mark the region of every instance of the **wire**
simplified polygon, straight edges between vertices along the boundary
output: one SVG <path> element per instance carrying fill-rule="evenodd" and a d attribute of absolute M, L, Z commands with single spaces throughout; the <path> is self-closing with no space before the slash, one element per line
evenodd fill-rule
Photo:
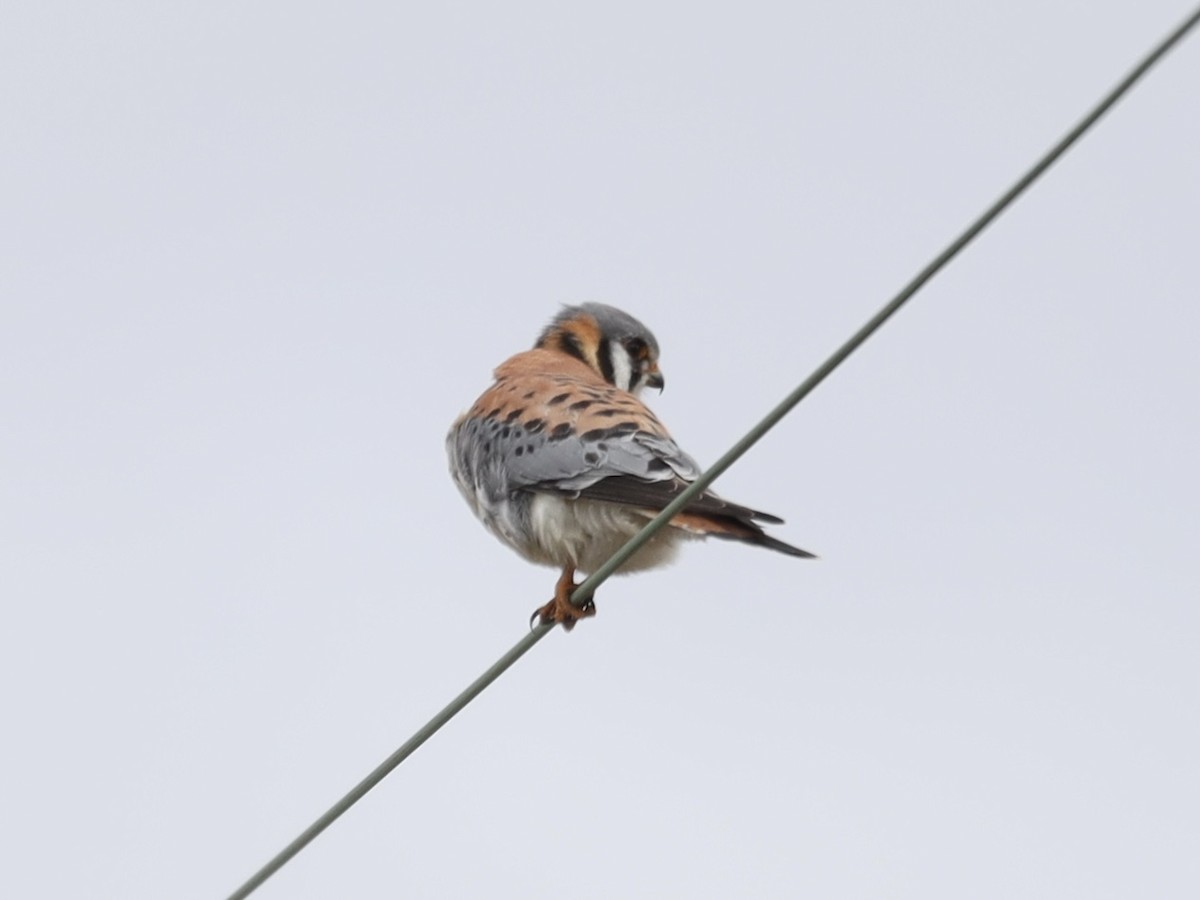
<path fill-rule="evenodd" d="M 1116 86 L 1039 160 L 906 285 L 891 300 L 753 428 L 640 531 L 574 590 L 571 599 L 578 606 L 594 594 L 595 590 L 656 533 L 758 441 L 900 309 L 913 295 L 972 241 L 1043 174 L 1200 21 L 1199 6 L 1131 70 Z M 358 801 L 555 627 L 544 623 L 534 628 L 332 807 L 229 896 L 229 900 L 243 900 Z"/>
<path fill-rule="evenodd" d="M 382 780 L 549 632 L 554 625 L 541 625 L 531 631 L 464 690 L 358 784 L 231 895 L 229 900 L 243 900 Z"/>

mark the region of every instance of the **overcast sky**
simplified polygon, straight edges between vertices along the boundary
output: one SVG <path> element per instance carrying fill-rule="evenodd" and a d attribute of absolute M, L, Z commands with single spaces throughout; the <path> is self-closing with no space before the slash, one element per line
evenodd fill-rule
<path fill-rule="evenodd" d="M 657 334 L 669 388 L 650 405 L 701 463 L 713 461 L 947 243 L 1188 11 L 1186 2 L 605 4 L 10 3 L 0 13 L 0 682 L 3 717 L 3 897 L 221 898 L 240 884 L 513 644 L 556 580 L 495 541 L 471 515 L 446 474 L 443 434 L 507 356 L 527 347 L 562 302 L 597 300 L 629 310 Z M 1169 58 L 1035 189 L 718 483 L 722 494 L 787 518 L 776 534 L 821 556 L 815 563 L 730 544 L 690 545 L 674 567 L 605 584 L 595 619 L 547 639 L 258 893 L 263 898 L 513 897 L 1192 898 L 1200 895 L 1200 466 L 1200 114 L 1200 39 Z"/>

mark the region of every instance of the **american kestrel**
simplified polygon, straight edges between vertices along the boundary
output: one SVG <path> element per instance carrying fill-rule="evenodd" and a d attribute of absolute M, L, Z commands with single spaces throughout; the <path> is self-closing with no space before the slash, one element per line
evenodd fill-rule
<path fill-rule="evenodd" d="M 644 387 L 663 388 L 657 341 L 648 329 L 629 314 L 601 303 L 565 307 L 545 328 L 532 349 L 513 356 L 495 370 L 495 383 L 453 425 L 446 440 L 451 472 L 465 499 L 487 528 L 526 559 L 562 569 L 553 599 L 534 613 L 545 623 L 561 623 L 568 631 L 578 619 L 595 614 L 591 598 L 580 608 L 570 602 L 576 571 L 593 572 L 681 492 L 702 471 L 637 396 Z M 711 492 L 701 493 L 622 566 L 622 573 L 642 570 L 668 563 L 682 541 L 710 536 L 738 540 L 802 558 L 813 555 L 766 534 L 759 523 L 782 524 L 780 518 L 723 500 Z"/>

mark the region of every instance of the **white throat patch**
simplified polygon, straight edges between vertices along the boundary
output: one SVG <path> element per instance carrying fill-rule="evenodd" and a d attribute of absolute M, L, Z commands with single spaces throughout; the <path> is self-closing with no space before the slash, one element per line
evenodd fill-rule
<path fill-rule="evenodd" d="M 614 384 L 623 390 L 630 391 L 633 378 L 632 363 L 628 353 L 622 344 L 613 340 L 609 345 L 609 356 L 612 367 Z"/>

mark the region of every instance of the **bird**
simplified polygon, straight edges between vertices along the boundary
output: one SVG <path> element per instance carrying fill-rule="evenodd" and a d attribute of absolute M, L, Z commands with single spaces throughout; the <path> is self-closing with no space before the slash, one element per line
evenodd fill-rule
<path fill-rule="evenodd" d="M 576 606 L 571 602 L 576 572 L 592 573 L 701 474 L 697 462 L 683 451 L 639 396 L 645 387 L 662 391 L 666 382 L 659 366 L 659 344 L 648 328 L 628 313 L 603 303 L 566 304 L 542 330 L 532 349 L 517 353 L 494 370 L 494 383 L 452 424 L 446 442 L 452 478 L 474 513 L 493 534 L 527 560 L 560 569 L 553 598 L 530 617 L 569 631 L 578 620 L 596 614 L 593 597 Z M 783 524 L 779 517 L 722 499 L 710 490 L 697 495 L 622 566 L 622 573 L 642 571 L 671 562 L 681 542 L 710 536 L 743 542 L 797 557 L 813 558 L 813 554 L 768 535 L 762 526 Z"/>

